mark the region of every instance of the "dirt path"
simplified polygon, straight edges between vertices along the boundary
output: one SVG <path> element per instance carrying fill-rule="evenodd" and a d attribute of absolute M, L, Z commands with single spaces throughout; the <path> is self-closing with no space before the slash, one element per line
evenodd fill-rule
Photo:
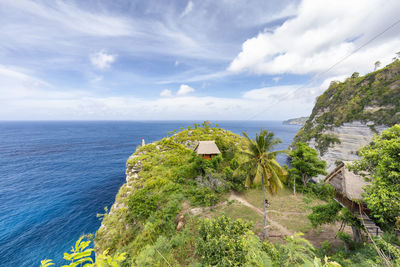
<path fill-rule="evenodd" d="M 263 216 L 263 211 L 254 206 L 241 197 L 237 195 L 232 193 L 229 197 L 229 201 L 235 200 L 236 201 L 237 201 L 243 205 L 248 207 L 259 214 L 259 215 Z M 290 231 L 288 229 L 277 222 L 268 217 L 267 216 L 267 221 L 270 225 L 275 227 L 279 229 L 280 232 L 284 235 L 290 235 L 294 234 Z M 272 212 L 270 211 L 267 211 L 267 213 L 270 212 Z M 277 211 L 272 211 L 273 212 L 279 212 Z"/>

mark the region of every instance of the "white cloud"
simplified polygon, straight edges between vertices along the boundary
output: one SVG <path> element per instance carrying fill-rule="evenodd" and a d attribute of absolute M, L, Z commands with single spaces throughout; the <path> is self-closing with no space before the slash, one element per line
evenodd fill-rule
<path fill-rule="evenodd" d="M 0 107 L 0 120 L 12 119 L 17 120 L 65 119 L 73 120 L 112 119 L 183 119 L 187 120 L 218 119 L 270 119 L 274 120 L 303 115 L 307 115 L 313 104 L 310 94 L 294 96 L 293 92 L 297 86 L 280 86 L 250 90 L 244 93 L 242 97 L 238 98 L 205 96 L 201 97 L 186 95 L 173 95 L 168 89 L 164 90 L 159 99 L 150 99 L 138 98 L 133 95 L 119 96 L 100 96 L 92 92 L 71 89 L 64 91 L 22 71 L 0 66 Z M 182 85 L 180 89 L 187 88 L 183 91 L 192 91 L 188 85 Z"/>
<path fill-rule="evenodd" d="M 349 54 L 393 23 L 398 20 L 398 10 L 400 10 L 400 1 L 390 0 L 384 2 L 377 0 L 370 0 L 367 5 L 364 0 L 337 0 L 333 1 L 303 0 L 298 7 L 296 17 L 287 21 L 271 32 L 262 32 L 243 43 L 242 50 L 231 63 L 228 69 L 233 72 L 248 72 L 258 74 L 279 74 L 283 73 L 306 74 L 323 71 Z M 357 71 L 364 73 L 371 70 L 375 61 L 380 60 L 384 64 L 388 63 L 400 46 L 400 27 L 395 27 L 336 67 L 330 74 L 348 74 Z"/>
<path fill-rule="evenodd" d="M 15 1 L 11 0 L 6 0 L 2 2 L 7 6 L 7 10 L 13 8 L 20 11 L 25 12 L 26 16 L 33 16 L 42 20 L 42 21 L 36 19 L 34 24 L 30 25 L 34 28 L 44 22 L 53 24 L 58 24 L 67 29 L 84 34 L 96 36 L 125 36 L 130 35 L 135 31 L 128 19 L 99 13 L 96 14 L 79 8 L 71 3 L 60 1 L 52 1 L 47 4 L 35 3 L 34 1 L 24 0 Z"/>
<path fill-rule="evenodd" d="M 180 16 L 181 18 L 187 15 L 192 11 L 193 7 L 193 2 L 190 0 L 189 1 L 187 5 L 186 5 L 185 9 L 181 14 Z"/>
<path fill-rule="evenodd" d="M 187 85 L 183 84 L 182 84 L 179 89 L 177 93 L 177 96 L 182 96 L 186 95 L 195 91 L 195 89 Z"/>
<path fill-rule="evenodd" d="M 300 87 L 300 85 L 291 85 L 289 86 L 282 86 L 266 87 L 258 89 L 255 89 L 247 91 L 243 94 L 243 97 L 247 99 L 261 100 L 272 99 L 280 99 L 283 95 L 287 98 L 291 98 L 296 97 L 293 93 L 297 90 L 296 89 Z"/>
<path fill-rule="evenodd" d="M 172 94 L 171 90 L 167 89 L 164 89 L 160 94 L 161 97 L 171 97 L 172 95 Z"/>
<path fill-rule="evenodd" d="M 277 83 L 283 78 L 279 76 L 277 76 L 272 79 L 275 83 Z"/>
<path fill-rule="evenodd" d="M 7 101 L 0 100 L 1 107 L 0 112 L 0 119 L 10 119 L 10 113 L 13 119 L 63 119 L 76 120 L 109 119 L 134 120 L 157 119 L 161 120 L 168 119 L 196 120 L 213 119 L 225 120 L 233 118 L 239 120 L 255 119 L 260 120 L 277 120 L 300 115 L 307 115 L 313 103 L 306 104 L 290 99 L 279 105 L 271 105 L 277 101 L 272 98 L 260 99 L 217 97 L 208 96 L 202 97 L 189 96 L 162 98 L 152 100 L 128 96 L 121 97 L 86 95 L 82 94 L 78 91 L 63 95 L 54 94 L 43 91 L 37 91 L 34 96 L 25 97 Z"/>
<path fill-rule="evenodd" d="M 116 58 L 116 56 L 111 54 L 107 54 L 106 52 L 102 50 L 102 51 L 95 53 L 90 56 L 90 58 L 92 65 L 98 69 L 103 70 L 104 70 L 110 67 L 113 62 L 115 62 Z"/>

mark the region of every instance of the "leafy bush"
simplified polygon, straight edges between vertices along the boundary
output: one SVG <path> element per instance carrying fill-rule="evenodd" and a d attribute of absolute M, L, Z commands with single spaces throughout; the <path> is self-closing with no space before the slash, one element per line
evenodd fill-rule
<path fill-rule="evenodd" d="M 302 238 L 303 234 L 301 233 L 296 233 L 292 236 L 285 236 L 286 244 L 280 247 L 281 251 L 280 252 L 281 257 L 280 260 L 281 265 L 286 266 L 290 266 L 304 264 L 313 262 L 315 255 L 315 249 L 311 243 L 307 239 Z"/>
<path fill-rule="evenodd" d="M 171 247 L 167 238 L 161 235 L 154 244 L 150 245 L 150 244 L 146 245 L 134 259 L 134 266 L 148 267 L 153 266 L 169 266 L 173 260 L 172 255 L 169 254 Z"/>
<path fill-rule="evenodd" d="M 340 231 L 337 234 L 338 239 L 339 239 L 344 242 L 347 251 L 348 250 L 354 250 L 355 248 L 355 243 L 353 241 L 351 236 L 347 233 Z"/>
<path fill-rule="evenodd" d="M 365 191 L 364 199 L 372 213 L 373 217 L 381 224 L 389 228 L 393 228 L 396 222 L 396 217 L 400 216 L 400 123 L 384 131 L 380 135 L 373 138 L 373 142 L 359 151 L 361 159 L 354 164 L 353 168 L 357 171 L 365 171 L 369 172 L 372 185 L 367 187 Z"/>
<path fill-rule="evenodd" d="M 158 197 L 158 196 L 149 190 L 145 189 L 143 189 L 136 191 L 130 198 L 128 204 L 133 218 L 143 220 L 148 218 L 152 212 L 153 212 L 157 209 Z"/>
<path fill-rule="evenodd" d="M 332 201 L 327 204 L 322 204 L 312 207 L 312 213 L 307 216 L 308 218 L 311 222 L 314 227 L 325 224 L 336 222 L 338 219 L 338 215 L 339 211 L 343 208 L 336 201 Z"/>
<path fill-rule="evenodd" d="M 381 237 L 377 237 L 374 241 L 375 241 L 376 245 L 388 256 L 394 260 L 399 264 L 400 264 L 400 249 L 395 247 L 395 246 L 386 241 L 382 238 Z"/>
<path fill-rule="evenodd" d="M 194 186 L 191 190 L 188 191 L 189 197 L 191 200 L 193 205 L 210 206 L 211 206 L 217 203 L 218 199 L 218 197 L 214 191 L 207 187 L 198 186 Z"/>
<path fill-rule="evenodd" d="M 325 255 L 330 255 L 332 250 L 332 245 L 328 240 L 324 240 L 326 241 L 321 242 L 320 247 L 317 253 L 319 255 L 322 257 L 327 256 Z"/>
<path fill-rule="evenodd" d="M 289 170 L 291 177 L 295 179 L 300 179 L 305 187 L 310 179 L 320 174 L 326 174 L 326 162 L 318 158 L 318 152 L 314 149 L 308 146 L 306 143 L 298 142 L 295 147 L 290 153 L 291 161 L 291 165 L 293 168 Z"/>
<path fill-rule="evenodd" d="M 213 157 L 211 160 L 212 165 L 214 169 L 215 170 L 219 170 L 221 163 L 223 159 L 221 155 L 216 155 L 218 156 Z"/>
<path fill-rule="evenodd" d="M 230 168 L 233 170 L 235 170 L 239 167 L 239 163 L 237 159 L 235 158 L 234 158 L 230 161 L 229 165 L 230 163 Z"/>
<path fill-rule="evenodd" d="M 240 220 L 232 221 L 229 217 L 222 216 L 216 219 L 205 219 L 201 222 L 199 230 L 199 236 L 196 247 L 196 253 L 200 256 L 201 261 L 204 265 L 219 266 L 262 266 L 269 262 L 269 258 L 265 252 L 261 249 L 262 245 L 258 238 L 250 230 L 251 224 Z"/>
<path fill-rule="evenodd" d="M 276 248 L 274 244 L 268 241 L 264 241 L 263 244 L 263 249 L 268 255 L 272 260 L 274 262 L 278 262 L 280 258 L 280 251 Z"/>
<path fill-rule="evenodd" d="M 328 201 L 332 199 L 334 195 L 334 189 L 330 184 L 323 182 L 319 182 L 321 183 L 309 183 L 305 189 L 304 188 L 304 193 L 312 196 L 322 200 Z"/>

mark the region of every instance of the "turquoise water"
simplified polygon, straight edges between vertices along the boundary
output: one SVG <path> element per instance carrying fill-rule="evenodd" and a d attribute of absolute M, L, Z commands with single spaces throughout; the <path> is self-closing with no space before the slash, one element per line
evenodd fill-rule
<path fill-rule="evenodd" d="M 40 259 L 49 258 L 54 259 L 58 266 L 64 263 L 62 256 L 82 234 L 94 233 L 101 224 L 95 214 L 104 212 L 104 206 L 111 206 L 118 190 L 125 180 L 125 161 L 133 153 L 143 137 L 148 142 L 156 141 L 166 136 L 169 131 L 190 125 L 196 122 L 178 121 L 159 122 L 155 121 L 143 122 L 117 121 L 93 122 L 0 122 L 0 266 L 40 266 Z M 239 134 L 244 130 L 252 137 L 262 128 L 272 131 L 284 142 L 276 149 L 286 149 L 298 130 L 299 126 L 283 125 L 279 122 L 261 121 L 226 121 L 218 122 L 219 126 Z M 285 163 L 286 158 L 280 157 L 280 163 Z"/>

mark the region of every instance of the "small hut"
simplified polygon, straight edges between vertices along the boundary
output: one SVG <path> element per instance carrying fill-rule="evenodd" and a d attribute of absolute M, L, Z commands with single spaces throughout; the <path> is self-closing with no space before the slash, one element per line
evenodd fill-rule
<path fill-rule="evenodd" d="M 335 200 L 343 206 L 348 208 L 352 212 L 354 216 L 360 220 L 370 235 L 375 236 L 381 235 L 383 233 L 381 229 L 370 219 L 370 211 L 365 204 L 361 202 L 362 198 L 361 194 L 364 193 L 363 187 L 368 185 L 371 183 L 366 181 L 363 177 L 354 173 L 347 169 L 344 162 L 337 167 L 325 178 L 325 182 L 326 182 L 333 186 L 335 190 Z M 353 235 L 355 240 L 359 240 L 360 236 L 360 232 L 353 229 Z"/>
<path fill-rule="evenodd" d="M 215 156 L 216 156 L 221 153 L 216 144 L 215 141 L 199 141 L 199 143 L 195 149 L 195 152 L 200 156 L 206 159 L 210 159 Z"/>
<path fill-rule="evenodd" d="M 335 190 L 335 200 L 352 211 L 356 209 L 358 210 L 358 202 L 362 199 L 361 195 L 364 191 L 363 187 L 370 184 L 361 176 L 354 173 L 347 169 L 344 162 L 337 167 L 325 178 L 325 182 L 326 182 L 333 186 Z"/>

